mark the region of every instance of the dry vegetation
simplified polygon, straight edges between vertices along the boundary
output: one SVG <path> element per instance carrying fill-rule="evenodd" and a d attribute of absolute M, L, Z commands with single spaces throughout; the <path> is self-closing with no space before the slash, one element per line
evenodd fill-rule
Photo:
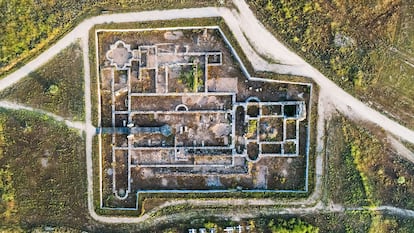
<path fill-rule="evenodd" d="M 71 45 L 60 53 L 39 69 L 31 73 L 16 84 L 12 86 L 0 93 L 0 98 L 3 98 L 30 106 L 48 111 L 67 118 L 71 118 L 75 120 L 84 120 L 84 95 L 83 66 L 82 51 L 78 43 Z"/>
<path fill-rule="evenodd" d="M 11 111 L 0 108 L 0 219 L 0 232 L 43 232 L 44 226 L 51 226 L 55 228 L 55 232 L 80 232 L 81 230 L 89 232 L 120 232 L 131 231 L 136 232 L 137 226 L 118 225 L 114 226 L 104 224 L 93 221 L 90 217 L 87 209 L 86 164 L 84 139 L 79 132 L 68 128 L 60 122 L 56 122 L 47 116 L 33 112 L 23 111 Z"/>
<path fill-rule="evenodd" d="M 414 222 L 412 219 L 392 216 L 377 212 L 359 211 L 347 212 L 342 213 L 318 213 L 298 215 L 264 215 L 258 218 L 244 219 L 237 221 L 215 217 L 209 217 L 209 215 L 199 214 L 186 221 L 175 221 L 169 224 L 161 224 L 156 227 L 150 229 L 159 232 L 186 232 L 190 228 L 205 228 L 207 229 L 214 228 L 218 229 L 218 232 L 222 232 L 225 227 L 235 227 L 239 225 L 244 228 L 249 227 L 252 233 L 261 232 L 267 233 L 280 232 L 319 232 L 323 233 L 327 232 L 348 233 L 370 232 L 381 233 L 387 233 L 391 232 L 402 233 L 409 233 L 414 232 L 412 225 Z"/>
<path fill-rule="evenodd" d="M 412 65 L 414 61 L 414 53 L 412 47 L 414 29 L 412 25 L 413 11 L 413 1 L 390 0 L 349 1 L 337 0 L 332 1 L 322 0 L 313 1 L 307 0 L 294 1 L 256 0 L 249 0 L 250 5 L 256 12 L 260 20 L 283 41 L 308 61 L 317 67 L 327 76 L 334 81 L 341 87 L 378 110 L 397 120 L 410 128 L 414 128 L 414 102 L 413 81 L 414 70 Z"/>
<path fill-rule="evenodd" d="M 1 180 L 6 182 L 8 189 L 2 189 L 2 204 L 6 203 L 6 209 L 1 208 L 1 225 L 19 224 L 25 227 L 30 227 L 42 224 L 59 224 L 68 226 L 75 222 L 82 222 L 86 217 L 86 179 L 81 177 L 86 177 L 84 144 L 83 139 L 78 133 L 55 121 L 46 116 L 24 111 L 7 111 L 1 108 L 0 112 L 1 126 L 3 130 L 2 137 L 3 150 L 1 154 L 0 162 Z"/>
<path fill-rule="evenodd" d="M 46 49 L 50 44 L 55 42 L 85 18 L 103 13 L 110 13 L 122 11 L 138 11 L 160 9 L 167 9 L 191 7 L 199 7 L 217 5 L 218 1 L 212 0 L 202 1 L 180 0 L 169 0 L 165 1 L 155 0 L 125 0 L 121 1 L 99 0 L 72 1 L 26 0 L 20 1 L 16 0 L 0 1 L 0 7 L 2 14 L 2 19 L 0 22 L 0 78 L 9 73 Z"/>
<path fill-rule="evenodd" d="M 414 209 L 414 165 L 402 158 L 392 150 L 386 141 L 384 135 L 373 135 L 365 129 L 354 124 L 342 118 L 336 118 L 330 122 L 329 132 L 327 142 L 328 158 L 330 163 L 329 168 L 329 184 L 330 197 L 335 201 L 349 206 L 364 205 L 376 206 L 381 205 L 390 205 L 402 208 L 410 209 Z"/>
<path fill-rule="evenodd" d="M 185 232 L 190 228 L 216 228 L 221 233 L 227 226 L 235 227 L 239 225 L 244 228 L 249 227 L 251 233 L 296 232 L 336 232 L 340 233 L 345 232 L 349 233 L 354 232 L 369 232 L 371 223 L 371 215 L 367 212 L 348 212 L 346 213 L 340 213 L 324 214 L 320 213 L 299 215 L 264 215 L 258 218 L 244 219 L 238 221 L 234 221 L 227 219 L 210 217 L 207 215 L 202 215 L 196 216 L 186 221 L 177 221 L 172 224 L 158 226 L 157 230 L 161 232 Z M 396 226 L 390 230 L 398 229 L 398 226 Z M 405 232 L 403 231 L 395 231 L 398 232 Z"/>
<path fill-rule="evenodd" d="M 397 25 L 413 15 L 405 9 L 413 1 L 371 1 L 342 3 L 342 1 L 271 1 L 257 0 L 250 3 L 269 27 L 278 28 L 277 34 L 288 44 L 321 69 L 342 87 L 379 109 L 385 108 L 393 117 L 414 128 L 413 107 L 413 69 L 403 61 L 412 55 L 412 30 Z M 94 232 L 97 228 L 87 228 L 86 191 L 83 139 L 77 133 L 43 116 L 26 112 L 0 111 L 0 182 L 2 194 L 0 205 L 0 225 L 13 225 L 17 223 L 26 228 L 45 224 L 78 226 Z M 339 117 L 332 122 L 332 139 L 330 176 L 332 178 L 329 190 L 335 201 L 348 205 L 369 205 L 388 204 L 414 209 L 413 166 L 397 156 L 380 140 L 366 131 Z M 1 21 L 0 45 L 0 77 L 41 51 L 71 28 L 76 22 L 84 17 L 98 13 L 101 9 L 120 10 L 153 9 L 154 3 L 159 7 L 158 1 L 144 1 L 139 4 L 129 1 L 123 4 L 106 1 L 92 1 L 68 3 L 64 0 L 53 6 L 44 0 L 38 5 L 31 1 L 6 1 L 1 3 L 7 18 Z M 298 218 L 320 228 L 320 232 L 366 232 L 372 230 L 387 232 L 413 232 L 412 220 L 360 212 L 355 213 L 303 216 Z M 50 84 L 32 92 L 33 98 L 19 101 L 38 107 L 53 98 L 53 89 Z M 65 116 L 83 118 L 83 108 L 73 105 L 72 110 L 57 108 L 66 101 L 59 100 L 57 105 L 49 105 L 57 109 L 45 109 Z M 201 7 L 217 1 L 202 2 L 176 1 L 170 0 L 162 6 L 175 8 L 193 5 Z M 176 232 L 193 224 L 194 222 L 167 228 L 164 232 Z M 257 223 L 259 228 L 268 226 L 269 221 L 263 218 L 253 220 L 246 224 Z M 352 44 L 339 46 L 334 39 L 339 36 Z M 26 81 L 21 82 L 20 92 L 28 91 L 27 87 L 34 84 Z M 59 71 L 50 79 L 61 79 L 67 72 Z M 388 50 L 392 46 L 396 47 L 404 54 Z M 26 98 L 30 95 L 22 94 L 15 98 Z M 230 222 L 218 222 L 224 228 Z M 67 64 L 59 67 L 67 71 Z M 69 93 L 60 88 L 58 93 Z M 9 92 L 10 96 L 20 90 Z M 31 82 L 38 82 L 31 76 Z M 80 104 L 77 98 L 73 103 Z M 47 167 L 43 167 L 45 163 L 47 157 Z M 200 226 L 210 223 L 205 221 Z M 72 82 L 78 86 L 82 83 Z M 0 231 L 8 231 L 1 227 Z M 80 68 L 72 71 L 79 72 Z M 39 98 L 38 102 L 31 102 Z"/>
<path fill-rule="evenodd" d="M 357 206 L 368 205 L 361 176 L 355 166 L 355 161 L 351 154 L 351 150 L 350 146 L 345 140 L 341 126 L 343 119 L 339 118 L 334 118 L 329 123 L 327 130 L 326 144 L 327 146 L 326 156 L 328 167 L 327 171 L 328 181 L 327 185 L 329 196 L 334 203 L 341 203 L 346 206 Z M 344 190 L 351 190 L 348 192 L 344 192 Z"/>

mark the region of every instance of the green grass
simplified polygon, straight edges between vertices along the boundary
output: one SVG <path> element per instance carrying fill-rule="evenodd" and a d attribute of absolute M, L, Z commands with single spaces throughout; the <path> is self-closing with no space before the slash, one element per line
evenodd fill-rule
<path fill-rule="evenodd" d="M 397 35 L 395 39 L 395 44 L 399 49 L 412 56 L 414 56 L 414 19 L 413 21 L 414 13 L 414 0 L 405 0 L 407 1 L 402 1 L 401 14 L 400 21 L 397 30 Z"/>
<path fill-rule="evenodd" d="M 257 129 L 257 122 L 258 124 L 257 120 L 249 120 L 248 127 L 247 135 L 248 133 L 248 135 L 252 135 L 256 133 Z"/>
<path fill-rule="evenodd" d="M 79 132 L 67 127 L 63 123 L 55 121 L 47 116 L 35 112 L 25 111 L 13 111 L 0 108 L 0 125 L 3 129 L 0 133 L 3 137 L 2 151 L 0 158 L 0 170 L 6 170 L 11 176 L 11 183 L 14 192 L 6 192 L 13 195 L 13 201 L 11 215 L 5 216 L 5 210 L 1 207 L 4 201 L 0 198 L 0 232 L 31 232 L 46 226 L 55 227 L 58 232 L 78 232 L 82 231 L 93 232 L 122 232 L 129 231 L 136 232 L 145 226 L 128 225 L 124 224 L 110 225 L 94 221 L 89 215 L 87 207 L 87 186 L 85 149 L 84 138 Z M 6 177 L 0 174 L 0 178 Z"/>
<path fill-rule="evenodd" d="M 403 208 L 414 209 L 414 165 L 399 156 L 389 149 L 389 145 L 382 139 L 372 135 L 362 128 L 351 125 L 344 126 L 344 132 L 353 151 L 353 156 L 355 160 L 357 169 L 359 170 L 364 184 L 367 197 L 374 204 L 387 204 Z M 398 180 L 403 176 L 406 182 L 400 183 Z"/>
<path fill-rule="evenodd" d="M 305 0 L 296 1 L 256 0 L 247 1 L 257 16 L 274 35 L 313 65 L 342 88 L 381 112 L 410 128 L 414 129 L 414 118 L 413 90 L 414 82 L 413 75 L 414 69 L 405 63 L 406 58 L 413 60 L 414 54 L 412 46 L 414 27 L 411 27 L 413 14 L 412 7 L 414 1 L 359 1 L 347 2 L 340 0 L 335 1 L 319 0 L 315 1 Z M 335 42 L 335 37 L 349 41 L 346 45 Z M 395 46 L 401 53 L 396 53 L 389 50 Z"/>
<path fill-rule="evenodd" d="M 5 99 L 48 111 L 64 117 L 76 120 L 84 120 L 84 86 L 83 63 L 82 51 L 79 44 L 75 43 L 65 49 L 43 66 L 30 74 L 14 85 L 0 93 L 0 97 Z"/>
<path fill-rule="evenodd" d="M 0 200 L 0 220 L 9 220 L 16 210 L 15 205 L 15 190 L 13 186 L 13 181 L 12 179 L 13 173 L 10 168 L 7 166 L 4 168 L 0 168 L 0 195 L 1 193 Z"/>
<path fill-rule="evenodd" d="M 329 232 L 336 232 L 340 233 L 345 232 L 349 233 L 354 232 L 368 232 L 371 224 L 371 215 L 365 211 L 360 211 L 356 212 L 336 213 L 316 213 L 300 215 L 261 215 L 260 217 L 243 219 L 237 221 L 218 217 L 212 217 L 208 215 L 196 215 L 184 221 L 175 221 L 165 224 L 161 224 L 156 227 L 150 228 L 151 230 L 159 232 L 186 232 L 190 228 L 208 228 L 215 227 L 220 233 L 227 227 L 235 227 L 239 225 L 245 229 L 246 227 L 250 227 L 250 232 L 254 233 L 287 232 L 315 232 L 315 229 L 319 229 L 320 233 Z M 302 227 L 307 227 L 308 231 L 304 231 Z M 296 228 L 291 228 L 292 226 L 296 226 Z"/>
<path fill-rule="evenodd" d="M 169 9 L 220 5 L 218 1 L 212 0 L 201 1 L 181 0 L 170 0 L 166 1 L 152 0 L 137 0 L 115 1 L 104 0 L 66 1 L 42 1 L 26 0 L 22 1 L 13 0 L 0 2 L 0 7 L 2 10 L 2 19 L 0 23 L 0 78 L 20 67 L 49 47 L 53 43 L 54 43 L 86 18 L 104 13 L 109 13 L 163 9 Z M 230 2 L 226 4 L 230 7 Z"/>
<path fill-rule="evenodd" d="M 355 166 L 355 160 L 352 155 L 350 145 L 345 140 L 344 132 L 342 130 L 344 119 L 339 118 L 335 118 L 330 121 L 327 129 L 326 146 L 328 173 L 327 171 L 328 183 L 327 181 L 328 197 L 335 203 L 340 203 L 346 206 L 363 206 L 368 204 L 363 185 L 360 173 Z"/>
<path fill-rule="evenodd" d="M 1 221 L 5 225 L 19 224 L 26 228 L 38 225 L 47 224 L 67 226 L 76 226 L 75 223 L 85 222 L 88 218 L 86 208 L 86 172 L 84 139 L 78 132 L 68 128 L 60 122 L 53 121 L 49 117 L 32 112 L 20 111 L 11 111 L 0 109 L 0 118 L 2 122 L 4 138 L 6 146 L 3 150 L 3 156 L 0 160 L 0 169 L 7 170 L 11 175 L 10 180 L 14 191 L 14 201 L 12 214 Z"/>
<path fill-rule="evenodd" d="M 185 84 L 188 89 L 195 93 L 198 92 L 199 86 L 203 86 L 202 71 L 200 66 L 195 64 L 194 64 L 187 70 L 182 69 L 180 74 L 179 79 L 183 84 Z"/>
<path fill-rule="evenodd" d="M 414 209 L 414 165 L 396 154 L 386 140 L 386 136 L 377 128 L 366 125 L 368 129 L 358 126 L 354 123 L 342 118 L 337 118 L 330 122 L 327 145 L 329 162 L 329 189 L 332 199 L 337 202 L 348 205 L 390 205 L 402 208 L 410 209 Z M 376 132 L 375 135 L 370 132 Z"/>
<path fill-rule="evenodd" d="M 300 216 L 303 220 L 311 224 L 320 228 L 320 232 L 345 232 L 349 233 L 354 232 L 368 232 L 371 222 L 371 216 L 369 212 L 365 211 L 353 211 L 355 212 L 333 213 L 324 213 L 316 214 L 318 213 L 308 215 Z"/>
<path fill-rule="evenodd" d="M 403 141 L 403 144 L 405 147 L 413 152 L 414 152 L 414 144 Z"/>
<path fill-rule="evenodd" d="M 376 74 L 374 76 L 370 85 L 363 89 L 356 92 L 364 102 L 371 102 L 373 107 L 389 116 L 393 119 L 412 129 L 414 128 L 414 87 L 414 68 L 404 62 L 404 58 L 397 53 L 385 48 L 378 48 L 369 54 L 370 59 L 375 63 Z"/>
<path fill-rule="evenodd" d="M 414 219 L 387 215 L 383 215 L 383 218 L 382 216 L 384 223 L 386 220 L 389 226 L 390 224 L 389 230 L 388 232 L 407 233 L 414 233 L 414 228 L 412 227 L 414 224 Z"/>

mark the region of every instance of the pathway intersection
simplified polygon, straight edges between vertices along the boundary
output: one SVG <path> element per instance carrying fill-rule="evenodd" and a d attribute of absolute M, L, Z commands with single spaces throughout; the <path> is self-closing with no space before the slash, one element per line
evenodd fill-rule
<path fill-rule="evenodd" d="M 248 200 L 238 199 L 172 200 L 139 217 L 111 217 L 98 215 L 95 211 L 93 197 L 92 139 L 97 129 L 92 125 L 91 83 L 89 57 L 89 30 L 96 24 L 130 22 L 138 22 L 156 20 L 168 20 L 180 18 L 191 18 L 222 17 L 233 33 L 247 57 L 257 71 L 265 70 L 285 74 L 292 74 L 312 78 L 320 87 L 318 110 L 319 115 L 317 137 L 316 177 L 315 190 L 308 199 L 289 202 L 289 206 L 300 206 L 288 208 L 268 209 L 267 214 L 331 212 L 342 212 L 348 209 L 335 205 L 326 206 L 320 202 L 322 191 L 323 161 L 324 147 L 323 143 L 324 131 L 324 122 L 334 109 L 351 118 L 373 123 L 381 127 L 395 137 L 414 144 L 414 132 L 372 109 L 343 90 L 313 67 L 278 41 L 256 18 L 246 3 L 242 0 L 233 0 L 238 11 L 225 8 L 216 8 L 212 7 L 140 12 L 103 15 L 90 18 L 82 22 L 69 33 L 43 53 L 21 68 L 0 80 L 0 92 L 16 83 L 31 72 L 37 69 L 72 43 L 80 39 L 82 45 L 85 74 L 85 122 L 72 122 L 53 114 L 40 111 L 57 120 L 65 122 L 68 126 L 86 132 L 86 147 L 88 190 L 88 209 L 91 216 L 98 221 L 109 223 L 137 223 L 150 219 L 155 220 L 150 214 L 167 206 L 186 204 L 201 206 L 246 205 L 257 206 L 273 206 L 287 203 L 265 199 L 256 199 Z M 388 206 L 380 206 L 369 209 L 390 212 L 394 214 L 410 217 L 414 217 L 414 211 Z M 0 107 L 12 109 L 22 109 L 31 111 L 38 110 L 17 104 L 4 101 L 0 101 Z M 269 64 L 263 57 L 270 57 L 281 64 Z M 243 213 L 231 214 L 235 217 L 252 216 L 252 213 Z M 359 207 L 354 209 L 363 211 L 364 207 Z M 164 220 L 168 217 L 159 217 L 159 220 Z M 402 149 L 406 154 L 410 155 L 410 153 Z"/>

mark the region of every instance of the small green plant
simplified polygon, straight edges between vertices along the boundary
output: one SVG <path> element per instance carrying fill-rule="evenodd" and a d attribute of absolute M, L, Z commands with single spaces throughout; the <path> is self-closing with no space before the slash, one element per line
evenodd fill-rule
<path fill-rule="evenodd" d="M 180 81 L 187 86 L 188 89 L 192 90 L 192 92 L 198 92 L 203 86 L 204 85 L 203 74 L 200 64 L 196 62 L 195 61 L 189 70 L 182 69 L 179 78 Z"/>
<path fill-rule="evenodd" d="M 258 123 L 257 120 L 249 120 L 248 127 L 248 133 L 247 131 L 248 137 L 251 136 L 255 135 L 257 131 L 257 127 Z"/>
<path fill-rule="evenodd" d="M 79 177 L 86 177 L 84 138 L 76 131 L 57 121 L 36 112 L 24 111 L 13 111 L 0 109 L 0 123 L 7 146 L 7 151 L 0 160 L 0 225 L 6 225 L 17 223 L 23 219 L 31 224 L 42 222 L 57 222 L 66 225 L 71 225 L 81 222 L 78 220 L 87 218 L 86 193 L 86 180 Z M 45 167 L 40 161 L 46 157 L 49 165 Z M 32 129 L 22 133 L 28 126 Z"/>
<path fill-rule="evenodd" d="M 293 218 L 289 220 L 276 219 L 278 220 L 274 221 L 276 220 L 272 220 L 268 223 L 269 231 L 270 229 L 272 233 L 285 233 L 283 232 L 289 233 L 287 232 L 296 233 L 306 232 L 309 233 L 317 233 L 319 232 L 319 228 L 312 225 L 306 223 L 298 219 L 294 218 Z"/>
<path fill-rule="evenodd" d="M 9 166 L 6 166 L 6 168 L 0 168 L 0 195 L 1 193 L 0 200 L 0 220 L 3 220 L 2 219 L 7 221 L 11 220 L 12 214 L 16 211 L 15 200 L 15 190 L 13 186 L 13 182 L 12 177 L 13 175 L 9 168 Z"/>
<path fill-rule="evenodd" d="M 208 222 L 204 224 L 204 227 L 208 229 L 218 228 L 218 225 L 216 223 L 212 222 Z"/>
<path fill-rule="evenodd" d="M 54 95 L 58 94 L 59 90 L 59 87 L 58 86 L 53 84 L 53 85 L 50 86 L 48 90 L 48 93 L 52 94 L 50 95 Z"/>
<path fill-rule="evenodd" d="M 399 178 L 398 176 L 397 183 L 400 185 L 402 185 L 406 183 L 406 180 L 404 176 L 400 176 Z"/>
<path fill-rule="evenodd" d="M 26 105 L 48 111 L 61 116 L 80 120 L 84 120 L 84 99 L 83 62 L 81 54 L 81 49 L 79 43 L 75 43 L 70 45 L 58 54 L 47 63 L 38 69 L 32 72 L 20 81 L 0 93 L 0 99 L 3 98 Z"/>

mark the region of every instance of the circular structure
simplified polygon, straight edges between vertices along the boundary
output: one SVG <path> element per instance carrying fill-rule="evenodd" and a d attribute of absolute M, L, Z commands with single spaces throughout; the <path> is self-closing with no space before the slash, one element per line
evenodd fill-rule
<path fill-rule="evenodd" d="M 111 176 L 112 174 L 113 176 L 113 170 L 114 169 L 111 168 L 107 169 L 107 174 Z"/>
<path fill-rule="evenodd" d="M 125 200 L 128 197 L 129 191 L 122 188 L 121 188 L 116 192 L 114 193 L 116 198 L 121 200 Z"/>
<path fill-rule="evenodd" d="M 119 189 L 118 193 L 120 196 L 124 196 L 125 194 L 125 190 L 121 188 L 122 189 Z"/>
<path fill-rule="evenodd" d="M 187 106 L 183 104 L 180 104 L 176 106 L 175 111 L 188 111 L 188 107 Z"/>
<path fill-rule="evenodd" d="M 256 161 L 260 160 L 260 155 L 259 146 L 258 144 L 254 142 L 251 142 L 247 144 L 247 155 L 246 159 L 251 162 L 258 162 Z"/>
<path fill-rule="evenodd" d="M 259 104 L 260 100 L 258 97 L 252 96 L 250 97 L 246 100 L 246 103 L 253 102 L 258 102 Z"/>
<path fill-rule="evenodd" d="M 170 126 L 168 125 L 164 125 L 160 127 L 160 130 L 161 134 L 162 134 L 167 137 L 171 135 L 172 134 L 172 130 Z"/>

